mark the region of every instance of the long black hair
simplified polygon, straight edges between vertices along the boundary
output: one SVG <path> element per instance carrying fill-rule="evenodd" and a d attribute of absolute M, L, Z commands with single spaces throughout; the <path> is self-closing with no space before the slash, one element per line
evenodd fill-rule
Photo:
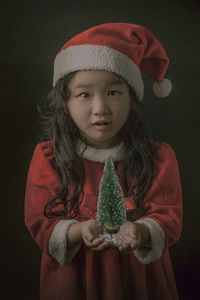
<path fill-rule="evenodd" d="M 67 110 L 66 103 L 69 98 L 69 94 L 68 85 L 75 72 L 73 72 L 60 79 L 46 98 L 44 98 L 38 106 L 41 122 L 41 132 L 40 141 L 52 141 L 52 149 L 58 169 L 61 180 L 61 186 L 55 197 L 46 204 L 44 211 L 45 216 L 50 217 L 59 218 L 76 217 L 79 213 L 80 202 L 83 197 L 83 186 L 85 178 L 85 172 L 82 160 L 76 150 L 80 138 L 86 145 L 87 143 L 80 134 L 79 130 Z M 133 195 L 137 208 L 142 209 L 143 200 L 152 182 L 154 167 L 154 149 L 153 144 L 150 140 L 144 121 L 143 113 L 141 111 L 141 103 L 137 98 L 133 90 L 129 85 L 129 91 L 132 102 L 128 118 L 124 125 L 120 130 L 119 134 L 124 144 L 125 150 L 125 154 L 121 164 L 121 170 L 123 183 L 127 196 Z M 72 183 L 73 189 L 73 193 L 69 193 L 69 183 Z M 132 186 L 131 184 L 131 178 L 137 178 Z"/>

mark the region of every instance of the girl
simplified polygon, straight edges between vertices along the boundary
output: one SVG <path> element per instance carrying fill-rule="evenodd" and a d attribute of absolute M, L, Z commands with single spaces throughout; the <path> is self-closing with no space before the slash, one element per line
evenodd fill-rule
<path fill-rule="evenodd" d="M 182 222 L 181 188 L 178 167 L 174 152 L 168 144 L 150 140 L 143 124 L 140 109 L 140 102 L 143 97 L 143 81 L 141 75 L 141 69 L 156 81 L 153 87 L 154 93 L 161 97 L 168 95 L 171 89 L 171 82 L 164 78 L 169 60 L 163 48 L 155 36 L 144 27 L 132 24 L 120 23 L 110 23 L 93 27 L 75 36 L 64 45 L 55 58 L 53 88 L 47 99 L 41 103 L 39 110 L 43 119 L 42 128 L 42 140 L 35 149 L 28 173 L 25 202 L 25 222 L 32 236 L 42 250 L 40 292 L 42 300 L 74 300 L 79 299 L 96 300 L 163 299 L 167 300 L 178 299 L 177 291 L 169 254 L 169 249 L 180 237 Z M 120 232 L 112 237 L 111 243 L 98 235 L 103 231 L 96 221 L 96 214 L 99 186 L 105 161 L 108 155 L 112 158 L 123 190 L 128 222 L 120 227 Z"/>

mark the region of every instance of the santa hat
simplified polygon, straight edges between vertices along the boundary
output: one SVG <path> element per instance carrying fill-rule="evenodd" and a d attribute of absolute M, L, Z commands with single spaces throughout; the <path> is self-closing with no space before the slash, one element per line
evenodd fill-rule
<path fill-rule="evenodd" d="M 169 64 L 169 59 L 164 49 L 156 37 L 148 30 L 143 26 L 125 23 L 108 23 L 93 27 L 75 36 L 68 41 L 64 45 L 58 53 L 55 59 L 54 66 L 54 72 L 53 85 L 54 87 L 59 79 L 71 72 L 83 70 L 105 70 L 113 72 L 125 79 L 135 92 L 139 100 L 143 100 L 144 86 L 141 71 L 142 70 L 155 81 L 153 88 L 154 94 L 159 97 L 164 97 L 169 95 L 172 89 L 171 80 L 164 78 L 166 72 Z"/>

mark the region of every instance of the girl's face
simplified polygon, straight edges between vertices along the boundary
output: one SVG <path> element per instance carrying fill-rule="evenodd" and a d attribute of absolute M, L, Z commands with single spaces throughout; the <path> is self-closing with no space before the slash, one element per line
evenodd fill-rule
<path fill-rule="evenodd" d="M 73 120 L 79 129 L 82 136 L 85 137 L 89 144 L 97 148 L 110 148 L 116 146 L 121 142 L 118 134 L 119 131 L 126 121 L 128 117 L 131 103 L 131 99 L 129 95 L 129 88 L 126 82 L 112 72 L 97 70 L 92 70 L 88 71 L 77 71 L 68 84 L 69 94 L 69 98 L 67 104 L 68 110 Z"/>

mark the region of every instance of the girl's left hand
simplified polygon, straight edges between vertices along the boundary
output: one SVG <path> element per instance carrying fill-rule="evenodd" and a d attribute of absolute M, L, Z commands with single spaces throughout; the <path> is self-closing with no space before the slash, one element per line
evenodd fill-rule
<path fill-rule="evenodd" d="M 120 231 L 117 234 L 113 235 L 113 239 L 117 240 L 116 241 L 116 247 L 121 251 L 129 251 L 133 250 L 137 247 L 139 247 L 141 246 L 142 238 L 142 233 L 139 226 L 136 224 L 129 222 L 127 222 L 120 227 Z"/>

